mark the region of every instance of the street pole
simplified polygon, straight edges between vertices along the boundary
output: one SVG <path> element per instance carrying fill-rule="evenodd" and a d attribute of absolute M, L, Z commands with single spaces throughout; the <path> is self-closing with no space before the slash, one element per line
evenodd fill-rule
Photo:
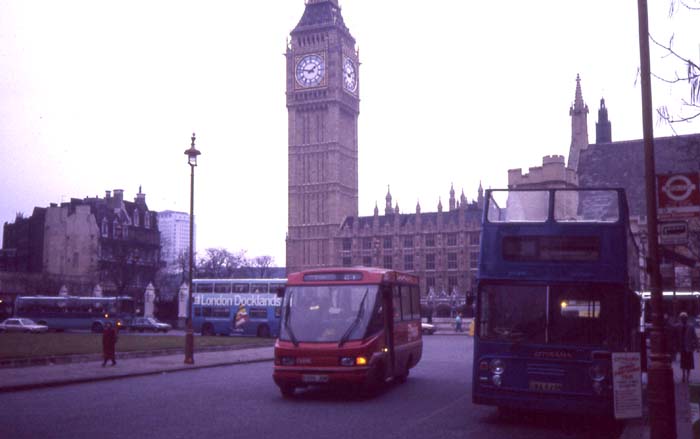
<path fill-rule="evenodd" d="M 185 349 L 185 355 L 184 364 L 194 364 L 194 359 L 193 355 L 194 347 L 194 343 L 192 321 L 192 301 L 193 294 L 192 290 L 193 256 L 194 252 L 193 248 L 194 200 L 194 169 L 197 165 L 197 156 L 201 154 L 195 147 L 195 142 L 196 138 L 193 132 L 191 139 L 191 147 L 184 152 L 188 157 L 188 162 L 191 168 L 190 191 L 190 213 L 189 236 L 189 257 L 188 280 L 188 292 L 187 313 L 186 326 Z"/>
<path fill-rule="evenodd" d="M 662 293 L 659 264 L 656 193 L 656 181 L 652 116 L 652 101 L 647 0 L 638 0 L 639 43 L 640 47 L 640 65 L 645 163 L 646 198 L 648 238 L 647 270 L 650 276 L 651 303 L 652 315 L 650 364 L 648 370 L 648 395 L 650 422 L 650 439 L 673 439 L 677 438 L 676 425 L 673 371 L 664 332 Z"/>

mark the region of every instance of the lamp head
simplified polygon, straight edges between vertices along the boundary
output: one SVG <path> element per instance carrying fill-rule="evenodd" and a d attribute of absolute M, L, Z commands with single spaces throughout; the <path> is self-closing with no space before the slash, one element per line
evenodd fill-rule
<path fill-rule="evenodd" d="M 196 141 L 195 133 L 193 133 L 191 139 L 192 143 L 190 148 L 184 152 L 188 157 L 188 162 L 191 167 L 197 166 L 197 156 L 201 154 L 201 152 L 195 148 L 195 139 Z"/>

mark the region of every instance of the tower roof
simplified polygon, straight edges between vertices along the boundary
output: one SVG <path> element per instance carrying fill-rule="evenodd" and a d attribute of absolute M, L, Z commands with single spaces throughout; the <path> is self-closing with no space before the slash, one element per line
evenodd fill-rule
<path fill-rule="evenodd" d="M 338 2 L 338 0 L 307 0 L 304 14 L 295 28 L 291 33 L 293 34 L 307 30 L 322 27 L 337 27 L 346 32 L 350 37 L 349 30 L 344 22 Z"/>

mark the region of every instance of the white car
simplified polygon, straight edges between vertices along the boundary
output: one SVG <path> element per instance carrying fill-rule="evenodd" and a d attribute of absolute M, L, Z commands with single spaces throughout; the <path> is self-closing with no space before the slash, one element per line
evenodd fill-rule
<path fill-rule="evenodd" d="M 35 333 L 44 333 L 48 331 L 48 326 L 44 325 L 40 325 L 30 319 L 26 318 L 8 318 L 0 324 L 0 332 L 12 332 Z"/>

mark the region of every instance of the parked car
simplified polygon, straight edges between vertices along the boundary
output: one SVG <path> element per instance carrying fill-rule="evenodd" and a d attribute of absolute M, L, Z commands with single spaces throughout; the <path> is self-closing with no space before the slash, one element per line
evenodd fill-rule
<path fill-rule="evenodd" d="M 423 322 L 421 324 L 422 333 L 427 335 L 431 335 L 435 333 L 436 329 L 435 325 Z"/>
<path fill-rule="evenodd" d="M 166 323 L 160 322 L 156 319 L 152 317 L 135 317 L 132 321 L 130 327 L 129 325 L 130 330 L 142 332 L 146 331 L 161 332 L 167 333 L 172 327 L 171 325 Z"/>
<path fill-rule="evenodd" d="M 38 324 L 32 320 L 27 318 L 9 318 L 0 323 L 0 332 L 12 332 L 35 333 L 44 333 L 48 331 L 48 326 Z"/>

